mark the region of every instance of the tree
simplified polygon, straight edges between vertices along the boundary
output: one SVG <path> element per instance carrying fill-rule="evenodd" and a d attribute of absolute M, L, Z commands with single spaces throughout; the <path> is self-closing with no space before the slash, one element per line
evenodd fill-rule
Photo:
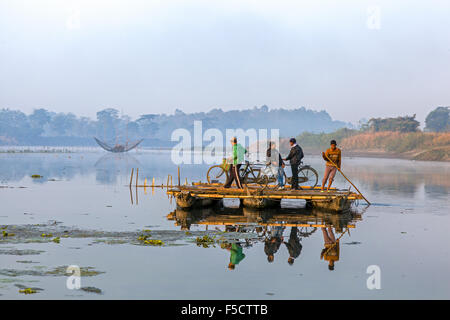
<path fill-rule="evenodd" d="M 429 113 L 425 120 L 426 126 L 425 128 L 427 131 L 440 132 L 450 131 L 450 107 L 437 107 L 437 108 Z"/>
<path fill-rule="evenodd" d="M 374 132 L 385 131 L 413 132 L 417 131 L 420 124 L 415 118 L 415 113 L 413 116 L 409 116 L 392 118 L 373 118 L 369 120 L 368 124 L 369 130 Z"/>
<path fill-rule="evenodd" d="M 158 124 L 154 121 L 159 117 L 155 114 L 145 114 L 140 116 L 140 117 L 136 122 L 137 125 L 139 130 L 142 137 L 152 137 L 152 136 L 158 129 Z"/>
<path fill-rule="evenodd" d="M 98 132 L 104 139 L 117 138 L 117 130 L 116 128 L 118 124 L 119 120 L 119 111 L 115 109 L 111 108 L 106 108 L 96 113 L 97 117 L 99 128 Z"/>
<path fill-rule="evenodd" d="M 44 131 L 44 126 L 49 123 L 51 119 L 51 115 L 50 112 L 45 109 L 41 108 L 39 109 L 35 109 L 32 114 L 28 117 L 32 128 L 36 129 L 38 133 L 38 135 L 41 135 Z"/>
<path fill-rule="evenodd" d="M 62 113 L 57 113 L 51 120 L 50 124 L 50 128 L 59 136 L 72 136 L 73 134 L 73 129 L 75 125 L 77 120 L 75 115 L 71 113 L 66 114 Z"/>

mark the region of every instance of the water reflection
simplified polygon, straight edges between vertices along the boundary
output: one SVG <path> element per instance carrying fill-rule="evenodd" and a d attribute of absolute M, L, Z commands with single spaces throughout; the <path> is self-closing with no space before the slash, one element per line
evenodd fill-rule
<path fill-rule="evenodd" d="M 136 158 L 129 154 L 123 153 L 107 153 L 99 158 L 94 165 L 96 170 L 96 182 L 103 184 L 113 184 L 117 183 L 118 176 L 124 168 L 137 167 L 141 167 L 142 165 Z"/>
<path fill-rule="evenodd" d="M 170 152 L 147 150 L 137 153 L 116 154 L 106 153 L 72 153 L 50 154 L 0 154 L 0 183 L 5 185 L 10 182 L 19 181 L 34 174 L 42 175 L 45 179 L 35 179 L 32 183 L 45 183 L 50 180 L 71 180 L 77 176 L 95 175 L 95 181 L 99 184 L 117 184 L 129 178 L 131 168 L 139 168 L 140 177 L 151 179 L 155 177 L 157 184 L 166 183 L 167 175 L 177 176 L 177 166 L 172 163 Z M 434 194 L 447 195 L 450 190 L 450 165 L 446 163 L 415 162 L 403 160 L 381 159 L 348 159 L 345 168 L 346 175 L 362 190 L 369 192 L 395 193 L 407 198 L 414 198 L 424 188 L 425 192 Z M 182 180 L 187 179 L 191 181 L 205 181 L 205 174 L 210 164 L 200 165 L 182 165 Z M 308 156 L 309 163 L 321 173 L 323 170 L 323 164 L 321 159 Z M 349 185 L 338 177 L 337 185 L 342 182 L 344 186 Z"/>
<path fill-rule="evenodd" d="M 351 229 L 356 227 L 355 223 L 362 220 L 362 213 L 351 211 L 340 214 L 333 214 L 305 208 L 295 209 L 282 208 L 275 210 L 258 210 L 246 208 L 233 208 L 225 207 L 219 208 L 212 207 L 188 210 L 178 208 L 167 215 L 167 219 L 172 221 L 182 230 L 188 230 L 201 228 L 218 230 L 232 235 L 233 241 L 228 240 L 221 243 L 221 248 L 230 252 L 230 257 L 228 268 L 233 271 L 246 257 L 244 249 L 249 250 L 258 242 L 263 244 L 264 250 L 268 263 L 274 262 L 280 250 L 287 250 L 288 254 L 287 264 L 293 265 L 300 256 L 303 248 L 302 240 L 311 236 L 320 230 L 323 240 L 323 247 L 320 253 L 320 258 L 326 262 L 330 271 L 334 270 L 336 262 L 340 259 L 340 239 Z"/>

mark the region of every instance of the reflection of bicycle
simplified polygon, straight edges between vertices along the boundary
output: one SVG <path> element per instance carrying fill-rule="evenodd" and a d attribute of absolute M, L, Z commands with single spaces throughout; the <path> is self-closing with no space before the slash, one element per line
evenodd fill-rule
<path fill-rule="evenodd" d="M 315 227 L 310 228 L 312 229 L 308 229 L 308 227 L 301 227 L 299 228 L 298 228 L 297 232 L 300 237 L 304 238 L 308 237 L 314 233 L 318 229 Z"/>

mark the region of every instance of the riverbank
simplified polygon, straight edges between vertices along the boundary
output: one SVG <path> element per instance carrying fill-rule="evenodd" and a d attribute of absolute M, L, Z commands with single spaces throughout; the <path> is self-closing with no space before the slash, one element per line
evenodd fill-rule
<path fill-rule="evenodd" d="M 361 132 L 349 130 L 340 130 L 330 134 L 304 134 L 299 136 L 297 140 L 307 154 L 316 154 L 318 155 L 329 147 L 329 141 L 333 139 L 337 140 L 338 145 L 346 156 L 361 157 L 386 158 L 392 158 L 416 160 L 429 161 L 450 161 L 450 133 L 412 132 L 407 133 L 395 132 Z"/>
<path fill-rule="evenodd" d="M 381 149 L 361 150 L 348 150 L 342 147 L 342 152 L 344 157 L 376 158 L 395 159 L 400 159 L 422 161 L 435 161 L 450 162 L 450 147 L 444 147 L 442 148 L 436 148 L 428 150 L 416 150 L 408 152 L 400 153 L 391 152 L 387 152 Z M 320 155 L 323 150 L 318 149 L 304 148 L 305 155 Z"/>

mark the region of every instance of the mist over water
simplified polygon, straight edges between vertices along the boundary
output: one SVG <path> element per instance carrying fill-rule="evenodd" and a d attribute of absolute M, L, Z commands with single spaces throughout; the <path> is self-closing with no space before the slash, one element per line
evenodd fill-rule
<path fill-rule="evenodd" d="M 358 298 L 381 299 L 399 298 L 450 299 L 449 252 L 448 243 L 450 172 L 450 163 L 385 159 L 343 158 L 343 171 L 373 204 L 367 208 L 361 201 L 350 213 L 339 215 L 305 209 L 302 201 L 282 201 L 282 210 L 261 212 L 238 208 L 235 201 L 225 201 L 226 209 L 178 210 L 162 188 L 128 188 L 131 168 L 139 168 L 139 181 L 166 183 L 168 174 L 172 175 L 175 184 L 177 169 L 170 160 L 170 152 L 144 150 L 119 155 L 102 152 L 43 154 L 0 154 L 0 225 L 17 234 L 17 240 L 4 238 L 0 242 L 0 295 L 4 298 L 19 298 L 19 286 L 43 289 L 27 298 L 84 298 L 88 299 L 115 298 L 146 299 L 150 298 L 295 299 L 351 299 Z M 100 272 L 93 276 L 81 276 L 82 287 L 95 287 L 101 289 L 101 294 L 79 290 L 69 290 L 66 286 L 67 274 L 53 275 L 56 267 L 78 265 Z M 326 243 L 324 231 L 340 237 L 338 259 L 334 263 L 334 270 L 329 270 L 329 262 L 320 258 Z M 180 181 L 206 181 L 206 165 L 182 165 Z M 370 275 L 365 272 L 371 264 L 379 266 L 381 273 L 381 290 L 368 290 L 366 283 Z M 147 228 L 153 237 L 165 241 L 163 246 L 143 246 L 135 238 Z M 54 234 L 67 230 L 68 237 L 57 243 L 50 241 L 39 241 L 42 230 L 53 230 Z M 195 238 L 204 234 L 224 238 L 224 242 L 206 247 L 196 245 Z M 321 157 L 307 155 L 304 160 L 318 170 L 321 179 L 324 167 Z M 335 181 L 337 187 L 348 188 L 349 184 L 339 175 Z M 292 265 L 287 262 L 293 252 L 296 256 Z M 282 242 L 271 245 L 270 240 L 275 237 Z M 31 179 L 32 174 L 43 175 L 42 179 Z M 273 254 L 273 262 L 268 262 L 268 252 Z M 232 271 L 228 266 L 231 261 L 236 262 Z"/>

